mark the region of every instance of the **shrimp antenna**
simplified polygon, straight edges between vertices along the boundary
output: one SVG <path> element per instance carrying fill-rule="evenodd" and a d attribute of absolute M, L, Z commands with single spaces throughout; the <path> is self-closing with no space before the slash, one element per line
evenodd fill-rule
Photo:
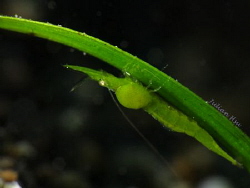
<path fill-rule="evenodd" d="M 177 177 L 178 177 L 177 173 L 173 169 L 170 164 L 163 156 L 155 146 L 149 141 L 135 125 L 124 112 L 121 108 L 117 101 L 116 100 L 114 96 L 114 95 L 110 89 L 108 89 L 109 92 L 114 102 L 117 107 L 129 124 L 136 132 L 147 145 L 156 155 L 164 164 L 166 166 L 170 169 L 171 169 L 172 173 Z"/>

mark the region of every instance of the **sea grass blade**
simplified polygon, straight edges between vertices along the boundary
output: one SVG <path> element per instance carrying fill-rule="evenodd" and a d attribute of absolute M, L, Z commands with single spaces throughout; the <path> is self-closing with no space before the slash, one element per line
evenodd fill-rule
<path fill-rule="evenodd" d="M 124 72 L 127 72 L 135 78 L 146 85 L 152 82 L 152 88 L 160 88 L 157 92 L 163 98 L 187 115 L 195 119 L 201 127 L 205 129 L 210 135 L 212 135 L 225 150 L 240 162 L 250 173 L 250 141 L 249 137 L 213 107 L 208 104 L 202 99 L 191 91 L 164 73 L 140 59 L 118 48 L 100 40 L 83 33 L 59 26 L 57 26 L 46 23 L 11 17 L 4 16 L 0 16 L 0 28 L 9 30 L 47 39 L 53 41 L 72 47 L 87 53 L 100 59 L 119 69 Z"/>

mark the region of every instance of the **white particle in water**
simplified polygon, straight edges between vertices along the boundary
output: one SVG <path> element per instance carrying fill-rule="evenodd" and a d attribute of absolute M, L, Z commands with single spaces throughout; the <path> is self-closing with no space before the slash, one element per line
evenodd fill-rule
<path fill-rule="evenodd" d="M 131 74 L 130 73 L 125 71 L 124 74 L 126 76 L 131 76 Z"/>

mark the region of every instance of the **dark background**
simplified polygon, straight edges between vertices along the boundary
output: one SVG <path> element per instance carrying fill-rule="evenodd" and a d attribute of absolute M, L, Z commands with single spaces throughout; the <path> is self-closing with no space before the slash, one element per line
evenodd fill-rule
<path fill-rule="evenodd" d="M 85 76 L 81 74 L 67 70 L 61 66 L 67 64 L 75 64 L 108 71 L 120 75 L 119 71 L 92 57 L 76 50 L 52 42 L 7 31 L 0 30 L 0 158 L 0 169 L 12 169 L 18 172 L 20 186 L 25 187 L 59 187 L 64 188 L 73 187 L 84 188 L 107 187 L 150 188 L 173 187 L 178 188 L 182 186 L 204 188 L 205 183 L 215 188 L 214 182 L 226 183 L 228 187 L 246 188 L 250 186 L 249 174 L 245 170 L 237 168 L 222 158 L 212 153 L 188 136 L 168 131 L 143 111 L 123 109 L 132 121 L 159 151 L 170 165 L 165 165 L 129 125 L 115 105 L 107 89 L 99 87 L 97 83 L 87 80 L 75 92 L 70 92 L 71 88 Z M 241 124 L 241 129 L 250 135 L 249 120 L 250 94 L 249 57 L 250 43 L 250 5 L 249 1 L 174 0 L 106 0 L 59 1 L 31 0 L 1 0 L 0 5 L 0 14 L 11 16 L 17 15 L 26 18 L 60 25 L 86 33 L 120 47 L 157 67 L 176 79 L 206 100 L 214 99 L 218 103 L 230 114 L 235 116 Z"/>

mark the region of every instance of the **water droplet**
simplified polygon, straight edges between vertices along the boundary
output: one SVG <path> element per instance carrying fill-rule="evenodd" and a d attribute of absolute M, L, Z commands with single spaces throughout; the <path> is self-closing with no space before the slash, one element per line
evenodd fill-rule
<path fill-rule="evenodd" d="M 85 52 L 83 52 L 83 55 L 86 56 L 88 54 Z"/>
<path fill-rule="evenodd" d="M 100 80 L 99 83 L 100 86 L 105 86 L 106 84 L 104 80 Z"/>

